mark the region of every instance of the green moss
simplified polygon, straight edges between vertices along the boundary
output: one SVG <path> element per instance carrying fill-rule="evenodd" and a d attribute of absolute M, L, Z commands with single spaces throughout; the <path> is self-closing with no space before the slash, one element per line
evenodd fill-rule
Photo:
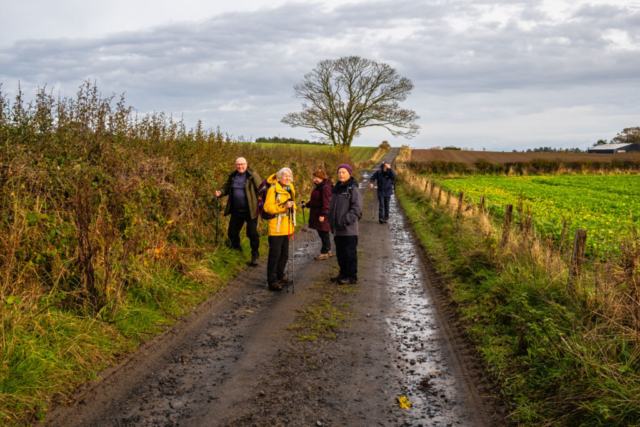
<path fill-rule="evenodd" d="M 351 292 L 342 292 L 345 287 L 327 283 L 327 278 L 323 274 L 322 279 L 314 285 L 313 289 L 320 294 L 315 300 L 307 305 L 297 319 L 295 323 L 287 329 L 298 332 L 296 338 L 300 341 L 314 341 L 320 338 L 335 339 L 337 330 L 347 327 L 346 321 L 351 314 L 349 310 L 350 304 L 347 302 L 340 302 L 335 295 L 337 291 L 339 295 L 351 293 L 354 288 L 350 286 Z"/>

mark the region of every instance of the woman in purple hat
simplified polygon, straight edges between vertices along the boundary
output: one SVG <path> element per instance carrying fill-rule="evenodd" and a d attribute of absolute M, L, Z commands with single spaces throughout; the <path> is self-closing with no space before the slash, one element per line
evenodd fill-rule
<path fill-rule="evenodd" d="M 334 240 L 336 248 L 336 254 L 340 270 L 338 275 L 330 279 L 343 285 L 357 283 L 357 255 L 358 233 L 358 221 L 362 216 L 363 200 L 358 187 L 358 182 L 351 176 L 352 168 L 346 164 L 341 164 L 338 168 L 338 183 L 334 186 L 328 213 L 328 219 L 331 231 L 334 235 Z"/>

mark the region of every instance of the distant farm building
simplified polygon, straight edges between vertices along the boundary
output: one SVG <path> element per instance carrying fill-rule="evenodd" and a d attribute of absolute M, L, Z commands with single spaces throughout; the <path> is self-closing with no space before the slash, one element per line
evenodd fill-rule
<path fill-rule="evenodd" d="M 633 152 L 640 152 L 640 144 L 626 143 L 628 144 L 608 144 L 592 147 L 588 149 L 588 153 L 607 154 L 613 154 Z"/>

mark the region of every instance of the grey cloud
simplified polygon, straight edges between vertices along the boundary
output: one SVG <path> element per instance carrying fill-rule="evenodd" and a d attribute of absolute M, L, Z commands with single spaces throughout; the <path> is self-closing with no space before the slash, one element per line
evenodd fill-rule
<path fill-rule="evenodd" d="M 444 1 L 437 3 L 402 0 L 346 5 L 327 12 L 320 5 L 290 4 L 274 9 L 223 14 L 200 23 L 166 25 L 142 31 L 120 33 L 100 38 L 20 41 L 0 51 L 0 79 L 6 92 L 19 79 L 25 87 L 52 85 L 71 96 L 81 81 L 87 78 L 96 79 L 100 88 L 107 93 L 126 91 L 128 100 L 142 111 L 159 110 L 181 113 L 192 123 L 198 118 L 236 134 L 292 132 L 278 122 L 280 117 L 300 104 L 292 96 L 292 86 L 320 60 L 355 54 L 393 64 L 417 85 L 411 103 L 421 116 L 433 106 L 423 105 L 434 96 L 441 100 L 450 97 L 468 120 L 470 112 L 463 105 L 467 95 L 492 94 L 490 103 L 497 102 L 495 95 L 505 91 L 517 91 L 525 98 L 527 91 L 554 91 L 567 94 L 563 106 L 588 105 L 629 105 L 624 91 L 614 90 L 617 100 L 608 99 L 603 91 L 594 90 L 593 99 L 575 96 L 579 91 L 611 86 L 618 88 L 637 83 L 640 58 L 636 53 L 617 48 L 605 35 L 612 29 L 627 32 L 632 40 L 640 40 L 640 11 L 612 6 L 585 6 L 575 11 L 568 21 L 556 21 L 545 12 L 537 1 L 508 2 L 521 9 L 505 24 L 481 20 L 483 7 L 500 6 L 501 2 Z M 458 31 L 447 22 L 453 18 L 467 20 L 473 24 L 465 31 Z M 504 110 L 519 111 L 517 98 L 505 97 Z M 527 108 L 529 112 L 544 108 L 544 102 L 537 102 Z M 522 22 L 535 23 L 530 30 Z M 552 97 L 553 104 L 563 101 Z"/>

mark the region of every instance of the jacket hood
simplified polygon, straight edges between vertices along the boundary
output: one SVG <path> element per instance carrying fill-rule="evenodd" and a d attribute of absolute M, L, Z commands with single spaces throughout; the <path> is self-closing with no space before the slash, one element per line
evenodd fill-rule
<path fill-rule="evenodd" d="M 321 182 L 322 183 L 316 184 L 316 188 L 318 186 L 324 185 L 322 186 L 327 185 L 333 186 L 334 185 L 333 181 L 329 178 L 326 179 Z"/>
<path fill-rule="evenodd" d="M 334 186 L 336 190 L 342 188 L 353 186 L 353 185 L 358 186 L 358 182 L 356 181 L 354 177 L 350 177 L 347 181 L 343 183 L 339 181 L 338 181 L 336 185 Z"/>
<path fill-rule="evenodd" d="M 279 182 L 276 177 L 276 174 L 274 173 L 267 179 L 267 183 L 275 186 L 277 192 L 287 192 L 287 191 Z M 291 191 L 295 194 L 294 184 L 292 182 L 290 185 Z"/>
<path fill-rule="evenodd" d="M 278 182 L 276 177 L 276 173 L 275 173 L 271 175 L 267 178 L 267 183 L 274 185 Z"/>

